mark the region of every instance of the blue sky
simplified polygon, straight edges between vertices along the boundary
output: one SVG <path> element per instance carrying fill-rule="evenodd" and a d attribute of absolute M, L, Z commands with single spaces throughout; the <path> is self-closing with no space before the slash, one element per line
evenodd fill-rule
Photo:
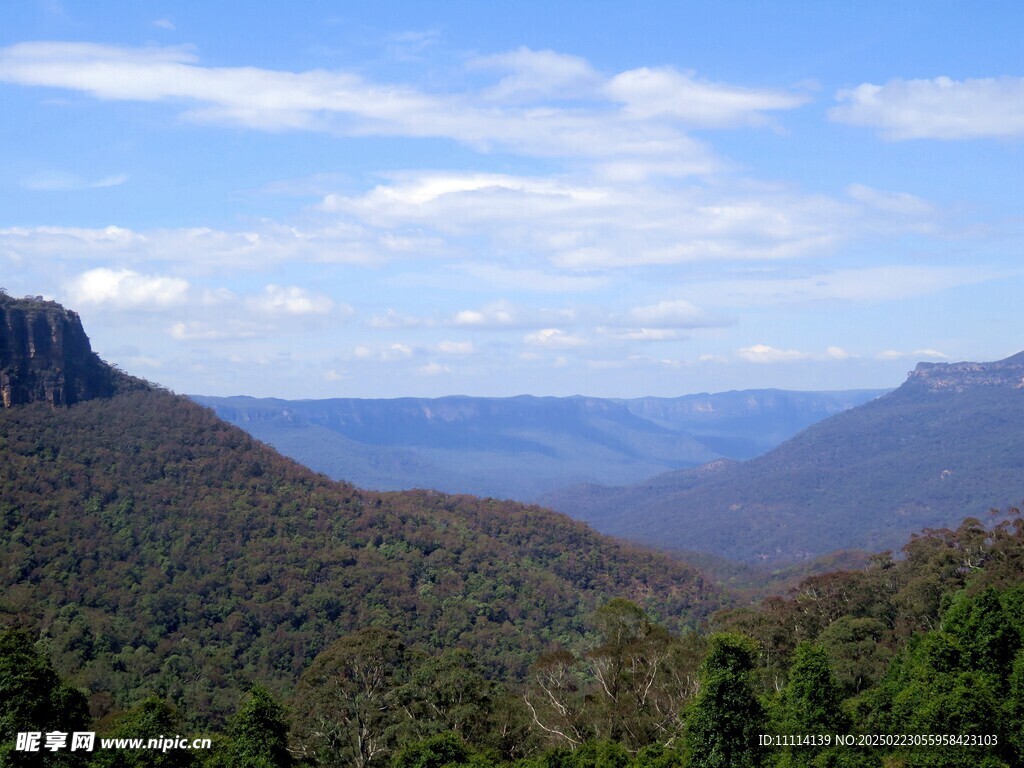
<path fill-rule="evenodd" d="M 46 295 L 80 312 L 98 353 L 125 369 L 182 392 L 307 398 L 517 394 L 639 396 L 750 388 L 830 389 L 897 386 L 918 360 L 998 359 L 1024 349 L 1015 310 L 1024 291 L 1020 203 L 1024 94 L 1019 38 L 1024 12 L 1017 3 L 594 2 L 156 3 L 39 0 L 3 4 L 0 19 L 0 284 L 14 295 Z"/>

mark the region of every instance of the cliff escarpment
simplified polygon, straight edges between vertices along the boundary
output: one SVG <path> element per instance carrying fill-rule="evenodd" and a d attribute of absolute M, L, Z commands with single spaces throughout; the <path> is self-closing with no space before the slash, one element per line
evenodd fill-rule
<path fill-rule="evenodd" d="M 933 392 L 945 391 L 962 392 L 978 387 L 997 387 L 1015 389 L 1024 389 L 1024 351 L 1008 358 L 992 362 L 919 363 L 914 371 L 910 373 L 904 387 L 910 389 L 923 388 Z"/>
<path fill-rule="evenodd" d="M 43 400 L 55 406 L 64 406 L 99 397 L 108 397 L 133 380 L 105 363 L 93 352 L 78 315 L 55 302 L 36 298 L 19 299 L 0 293 L 0 401 L 4 408 Z"/>

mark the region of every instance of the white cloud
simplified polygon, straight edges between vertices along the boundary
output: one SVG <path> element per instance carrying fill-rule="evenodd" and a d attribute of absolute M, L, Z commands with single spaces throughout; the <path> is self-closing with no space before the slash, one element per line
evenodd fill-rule
<path fill-rule="evenodd" d="M 439 42 L 441 35 L 438 29 L 427 29 L 425 30 L 408 30 L 389 34 L 385 37 L 389 53 L 398 60 L 407 61 L 416 61 L 422 58 L 422 54 Z"/>
<path fill-rule="evenodd" d="M 586 340 L 578 336 L 569 334 L 558 328 L 546 328 L 523 337 L 524 344 L 532 346 L 554 349 L 578 348 L 587 344 Z"/>
<path fill-rule="evenodd" d="M 792 109 L 800 106 L 808 100 L 806 96 L 777 90 L 759 90 L 697 80 L 692 73 L 683 73 L 667 68 L 641 68 L 624 72 L 611 79 L 605 88 L 610 97 L 625 104 L 626 114 L 635 119 L 658 117 L 667 117 L 696 127 L 729 127 L 761 123 L 765 112 Z"/>
<path fill-rule="evenodd" d="M 271 284 L 266 286 L 263 293 L 248 299 L 249 306 L 256 311 L 273 314 L 300 315 L 324 315 L 330 313 L 334 308 L 334 303 L 331 298 L 322 294 L 313 294 L 297 286 L 289 286 L 285 287 Z M 344 306 L 343 311 L 349 314 L 352 312 L 351 307 Z"/>
<path fill-rule="evenodd" d="M 556 293 L 591 292 L 607 287 L 610 281 L 610 277 L 603 275 L 569 274 L 559 273 L 548 270 L 517 268 L 507 268 L 500 265 L 474 261 L 457 265 L 459 271 L 481 281 L 501 288 Z"/>
<path fill-rule="evenodd" d="M 60 254 L 72 256 L 86 254 L 125 252 L 138 247 L 145 239 L 131 230 L 115 226 L 99 228 L 64 227 L 56 226 L 14 227 L 0 229 L 0 242 L 5 250 L 27 256 L 39 255 L 48 256 Z"/>
<path fill-rule="evenodd" d="M 408 85 L 371 82 L 351 72 L 317 70 L 293 72 L 245 67 L 205 67 L 189 47 L 129 48 L 88 43 L 34 42 L 16 44 L 0 50 L 0 80 L 24 85 L 60 88 L 82 92 L 100 99 L 186 104 L 184 119 L 273 131 L 314 130 L 345 134 L 448 138 L 487 152 L 495 147 L 541 156 L 661 158 L 672 160 L 671 173 L 704 173 L 718 165 L 708 147 L 682 133 L 676 123 L 706 127 L 726 127 L 760 122 L 765 111 L 796 108 L 805 98 L 773 90 L 757 90 L 700 81 L 672 70 L 632 70 L 607 81 L 605 99 L 568 108 L 549 101 L 575 89 L 598 94 L 601 80 L 584 60 L 550 51 L 521 50 L 473 61 L 470 66 L 498 67 L 511 73 L 485 93 L 426 93 Z"/>
<path fill-rule="evenodd" d="M 633 308 L 628 314 L 628 318 L 631 323 L 645 328 L 694 328 L 714 324 L 713 320 L 701 309 L 690 302 L 682 299 L 660 301 L 656 304 Z"/>
<path fill-rule="evenodd" d="M 893 360 L 905 358 L 912 358 L 919 359 L 923 358 L 934 359 L 948 359 L 948 356 L 943 353 L 933 349 L 921 349 L 905 352 L 890 349 L 879 353 L 878 358 L 884 360 Z"/>
<path fill-rule="evenodd" d="M 748 362 L 763 364 L 789 362 L 807 358 L 808 354 L 795 350 L 784 350 L 761 344 L 754 345 L 737 350 L 737 356 Z"/>
<path fill-rule="evenodd" d="M 519 323 L 519 316 L 516 308 L 506 301 L 499 301 L 477 309 L 469 309 L 456 312 L 453 319 L 454 325 L 484 328 L 507 327 L 514 326 Z"/>
<path fill-rule="evenodd" d="M 732 324 L 729 320 L 714 317 L 685 299 L 674 299 L 659 302 L 655 304 L 635 307 L 624 313 L 615 313 L 609 316 L 608 321 L 610 327 L 597 327 L 598 332 L 609 339 L 625 341 L 667 341 L 685 338 L 681 330 Z"/>
<path fill-rule="evenodd" d="M 833 360 L 845 360 L 852 357 L 851 353 L 840 347 L 836 346 L 828 346 L 825 352 L 825 358 Z"/>
<path fill-rule="evenodd" d="M 436 362 L 432 362 L 420 367 L 416 370 L 417 374 L 425 376 L 436 376 L 450 373 L 450 368 Z"/>
<path fill-rule="evenodd" d="M 349 377 L 346 373 L 337 371 L 338 370 L 332 368 L 325 371 L 323 378 L 329 382 L 334 382 L 347 380 Z"/>
<path fill-rule="evenodd" d="M 433 221 L 436 227 L 457 231 L 473 223 L 491 221 L 505 209 L 504 217 L 509 216 L 507 206 L 512 205 L 515 217 L 520 220 L 533 213 L 548 212 L 583 205 L 600 205 L 610 199 L 610 189 L 570 184 L 555 179 L 482 173 L 426 173 L 422 174 L 408 174 L 389 185 L 379 185 L 364 195 L 355 197 L 332 194 L 325 197 L 321 205 L 324 211 L 350 213 L 372 224 L 391 226 L 412 221 Z M 458 209 L 457 215 L 446 217 L 437 214 Z"/>
<path fill-rule="evenodd" d="M 176 28 L 175 24 L 170 20 L 166 18 L 160 18 L 162 19 L 155 20 L 152 24 L 154 27 L 170 31 L 174 31 Z"/>
<path fill-rule="evenodd" d="M 183 279 L 156 275 L 143 275 L 128 269 L 116 270 L 105 268 L 97 268 L 83 273 L 68 283 L 67 290 L 73 303 L 101 305 L 117 309 L 135 309 L 160 310 L 183 303 L 187 297 L 189 283 Z"/>
<path fill-rule="evenodd" d="M 681 339 L 686 337 L 678 330 L 673 328 L 644 328 L 620 330 L 612 330 L 605 328 L 598 328 L 599 332 L 611 339 L 627 341 L 668 341 Z"/>
<path fill-rule="evenodd" d="M 907 193 L 898 193 L 882 191 L 860 184 L 850 184 L 845 191 L 853 199 L 879 211 L 905 216 L 932 216 L 935 212 L 934 206 L 921 198 Z"/>
<path fill-rule="evenodd" d="M 603 80 L 585 59 L 549 50 L 537 51 L 522 47 L 514 51 L 472 59 L 468 65 L 473 69 L 496 69 L 510 72 L 486 92 L 487 97 L 498 101 L 512 101 L 545 98 L 567 99 L 576 96 L 591 96 Z"/>
<path fill-rule="evenodd" d="M 0 228 L 0 250 L 18 258 L 81 259 L 117 259 L 122 262 L 154 263 L 163 262 L 179 270 L 190 270 L 194 272 L 223 271 L 235 275 L 240 270 L 256 270 L 272 265 L 289 262 L 326 263 L 379 263 L 397 255 L 384 239 L 362 227 L 338 222 L 308 230 L 269 223 L 258 229 L 231 232 L 204 227 L 189 227 L 140 231 L 114 226 L 95 228 L 49 226 Z"/>
<path fill-rule="evenodd" d="M 872 127 L 878 130 L 884 138 L 893 140 L 926 139 L 953 140 L 958 139 L 1015 137 L 1024 135 L 1024 78 L 1012 77 L 954 80 L 944 76 L 931 79 L 904 80 L 895 78 L 884 85 L 866 84 L 838 92 L 836 97 L 840 104 L 830 110 L 829 115 L 834 121 Z"/>
<path fill-rule="evenodd" d="M 588 270 L 645 265 L 663 265 L 712 260 L 757 260 L 788 259 L 827 253 L 841 242 L 872 227 L 863 218 L 864 206 L 818 195 L 800 195 L 781 188 L 763 186 L 737 191 L 698 187 L 659 189 L 655 195 L 647 185 L 606 185 L 566 179 L 455 172 L 400 175 L 362 195 L 329 195 L 323 200 L 323 210 L 353 217 L 361 227 L 436 231 L 454 249 L 465 238 L 486 238 L 493 258 L 526 250 L 545 257 L 552 265 L 586 279 Z M 892 231 L 892 222 L 886 221 L 886 231 Z"/>

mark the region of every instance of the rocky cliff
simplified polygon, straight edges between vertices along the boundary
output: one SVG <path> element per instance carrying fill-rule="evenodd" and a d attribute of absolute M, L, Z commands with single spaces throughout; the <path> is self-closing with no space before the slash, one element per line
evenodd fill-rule
<path fill-rule="evenodd" d="M 44 401 L 58 407 L 98 397 L 107 397 L 132 380 L 105 363 L 93 352 L 78 315 L 56 303 L 38 298 L 19 299 L 0 293 L 0 401 L 5 408 L 37 401 Z"/>
<path fill-rule="evenodd" d="M 904 386 L 910 389 L 922 387 L 932 391 L 947 391 L 962 392 L 973 387 L 994 387 L 1024 389 L 1024 351 L 1002 360 L 991 362 L 919 363 L 909 377 Z"/>

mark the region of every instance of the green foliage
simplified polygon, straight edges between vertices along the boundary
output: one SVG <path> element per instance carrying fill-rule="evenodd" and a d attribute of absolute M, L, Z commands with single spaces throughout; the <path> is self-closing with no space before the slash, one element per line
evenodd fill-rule
<path fill-rule="evenodd" d="M 978 765 L 987 759 L 991 765 L 1012 764 L 1024 757 L 1018 735 L 1023 724 L 1013 699 L 1015 678 L 1005 672 L 1015 664 L 1006 656 L 1020 647 L 1020 638 L 1003 608 L 998 590 L 987 589 L 974 596 L 962 592 L 953 597 L 939 629 L 913 637 L 875 689 L 868 691 L 857 704 L 857 711 L 868 729 L 877 732 L 916 734 L 992 734 L 998 737 L 999 746 L 967 748 L 927 747 L 894 750 L 911 765 L 964 767 Z"/>
<path fill-rule="evenodd" d="M 631 762 L 630 755 L 625 746 L 618 742 L 607 740 L 586 742 L 573 752 L 566 763 L 571 768 L 627 768 Z"/>
<path fill-rule="evenodd" d="M 787 683 L 780 696 L 778 705 L 780 733 L 794 733 L 819 734 L 845 732 L 849 724 L 841 709 L 842 695 L 824 650 L 806 641 L 797 646 Z"/>
<path fill-rule="evenodd" d="M 709 653 L 701 669 L 700 690 L 689 712 L 686 733 L 690 767 L 695 768 L 754 768 L 762 764 L 762 751 L 758 744 L 758 736 L 766 731 L 766 715 L 752 688 L 750 679 L 757 648 L 751 640 L 740 635 L 722 633 L 711 636 Z"/>
<path fill-rule="evenodd" d="M 672 618 L 674 628 L 697 621 L 719 605 L 719 595 L 690 568 L 597 535 L 581 524 L 537 507 L 428 492 L 377 494 L 330 481 L 286 460 L 189 401 L 158 391 L 138 391 L 55 410 L 41 403 L 0 410 L 0 546 L 5 566 L 0 573 L 0 620 L 16 619 L 45 630 L 44 640 L 56 669 L 87 690 L 99 714 L 133 706 L 152 695 L 169 701 L 188 717 L 222 724 L 253 679 L 278 695 L 287 693 L 311 660 L 333 640 L 360 627 L 383 625 L 434 655 L 452 647 L 469 651 L 486 677 L 522 678 L 537 652 L 580 633 L 589 614 L 613 595 L 635 597 L 656 614 Z"/>
<path fill-rule="evenodd" d="M 288 751 L 288 725 L 284 708 L 274 700 L 266 689 L 256 685 L 244 700 L 238 712 L 228 723 L 228 732 L 231 741 L 228 751 L 227 768 L 289 768 L 293 762 Z"/>
<path fill-rule="evenodd" d="M 1002 675 L 1012 664 L 1017 651 L 1021 646 L 1021 637 L 1001 603 L 999 591 L 990 587 L 974 598 L 964 593 L 957 596 L 945 614 L 942 626 L 944 630 L 954 637 L 963 651 L 965 663 L 973 669 L 995 675 Z"/>
<path fill-rule="evenodd" d="M 643 747 L 635 756 L 630 764 L 629 768 L 685 768 L 685 759 L 682 752 L 658 744 Z"/>
<path fill-rule="evenodd" d="M 371 627 L 341 638 L 333 643 L 318 656 L 300 679 L 294 701 L 298 740 L 303 755 L 331 764 L 336 763 L 364 768 L 386 764 L 400 742 L 412 733 L 409 720 L 401 706 L 402 690 L 410 676 L 410 655 L 398 635 L 392 631 Z"/>
<path fill-rule="evenodd" d="M 444 732 L 420 741 L 407 744 L 399 750 L 392 762 L 393 768 L 443 768 L 447 766 L 464 765 L 469 761 L 471 753 L 465 743 L 456 733 Z"/>
<path fill-rule="evenodd" d="M 682 711 L 696 690 L 697 669 L 703 650 L 703 642 L 692 634 L 674 638 L 661 626 L 655 623 L 635 604 L 623 599 L 613 599 L 596 611 L 592 620 L 597 633 L 596 643 L 586 653 L 574 653 L 566 649 L 558 649 L 542 655 L 532 669 L 524 699 L 535 727 L 548 736 L 551 743 L 576 747 L 585 742 L 619 742 L 634 751 L 651 744 L 670 745 L 682 734 Z"/>
<path fill-rule="evenodd" d="M 82 753 L 67 751 L 52 752 L 43 750 L 39 752 L 15 751 L 17 733 L 22 732 L 62 732 L 67 734 L 87 730 L 89 719 L 86 700 L 80 692 L 65 685 L 58 677 L 47 658 L 37 651 L 28 632 L 17 629 L 0 630 L 0 765 L 16 768 L 33 768 L 37 766 L 79 766 L 82 762 Z"/>
<path fill-rule="evenodd" d="M 1008 733 L 1009 746 L 1019 758 L 1024 758 L 1024 648 L 1017 653 L 1009 676 L 1008 693 L 1005 702 L 1005 716 L 1009 724 Z"/>
<path fill-rule="evenodd" d="M 109 729 L 100 730 L 97 741 L 102 737 L 130 739 L 157 739 L 163 737 L 172 738 L 183 735 L 183 722 L 178 712 L 166 702 L 154 697 L 146 700 L 131 710 L 117 717 Z M 185 749 L 173 749 L 166 751 L 147 749 L 101 749 L 97 748 L 89 768 L 192 768 L 198 764 L 196 753 Z"/>
<path fill-rule="evenodd" d="M 461 649 L 448 649 L 436 656 L 430 655 L 416 662 L 410 681 L 402 693 L 402 705 L 421 732 L 449 731 L 476 744 L 484 743 L 493 729 L 495 714 L 496 685 L 486 678 L 482 667 L 468 651 Z"/>
<path fill-rule="evenodd" d="M 883 641 L 889 633 L 886 624 L 878 619 L 867 617 L 856 617 L 847 615 L 837 619 L 824 629 L 818 637 L 818 641 L 832 662 L 836 680 L 848 695 L 854 695 L 873 684 L 883 675 L 894 652 Z"/>
<path fill-rule="evenodd" d="M 795 734 L 804 735 L 817 734 L 831 736 L 848 733 L 850 724 L 841 707 L 843 697 L 839 686 L 832 672 L 827 655 L 822 648 L 805 641 L 797 646 L 788 681 L 777 702 L 774 733 L 785 736 Z M 846 748 L 807 747 L 787 747 L 782 750 L 779 765 L 806 768 L 821 764 Z"/>

